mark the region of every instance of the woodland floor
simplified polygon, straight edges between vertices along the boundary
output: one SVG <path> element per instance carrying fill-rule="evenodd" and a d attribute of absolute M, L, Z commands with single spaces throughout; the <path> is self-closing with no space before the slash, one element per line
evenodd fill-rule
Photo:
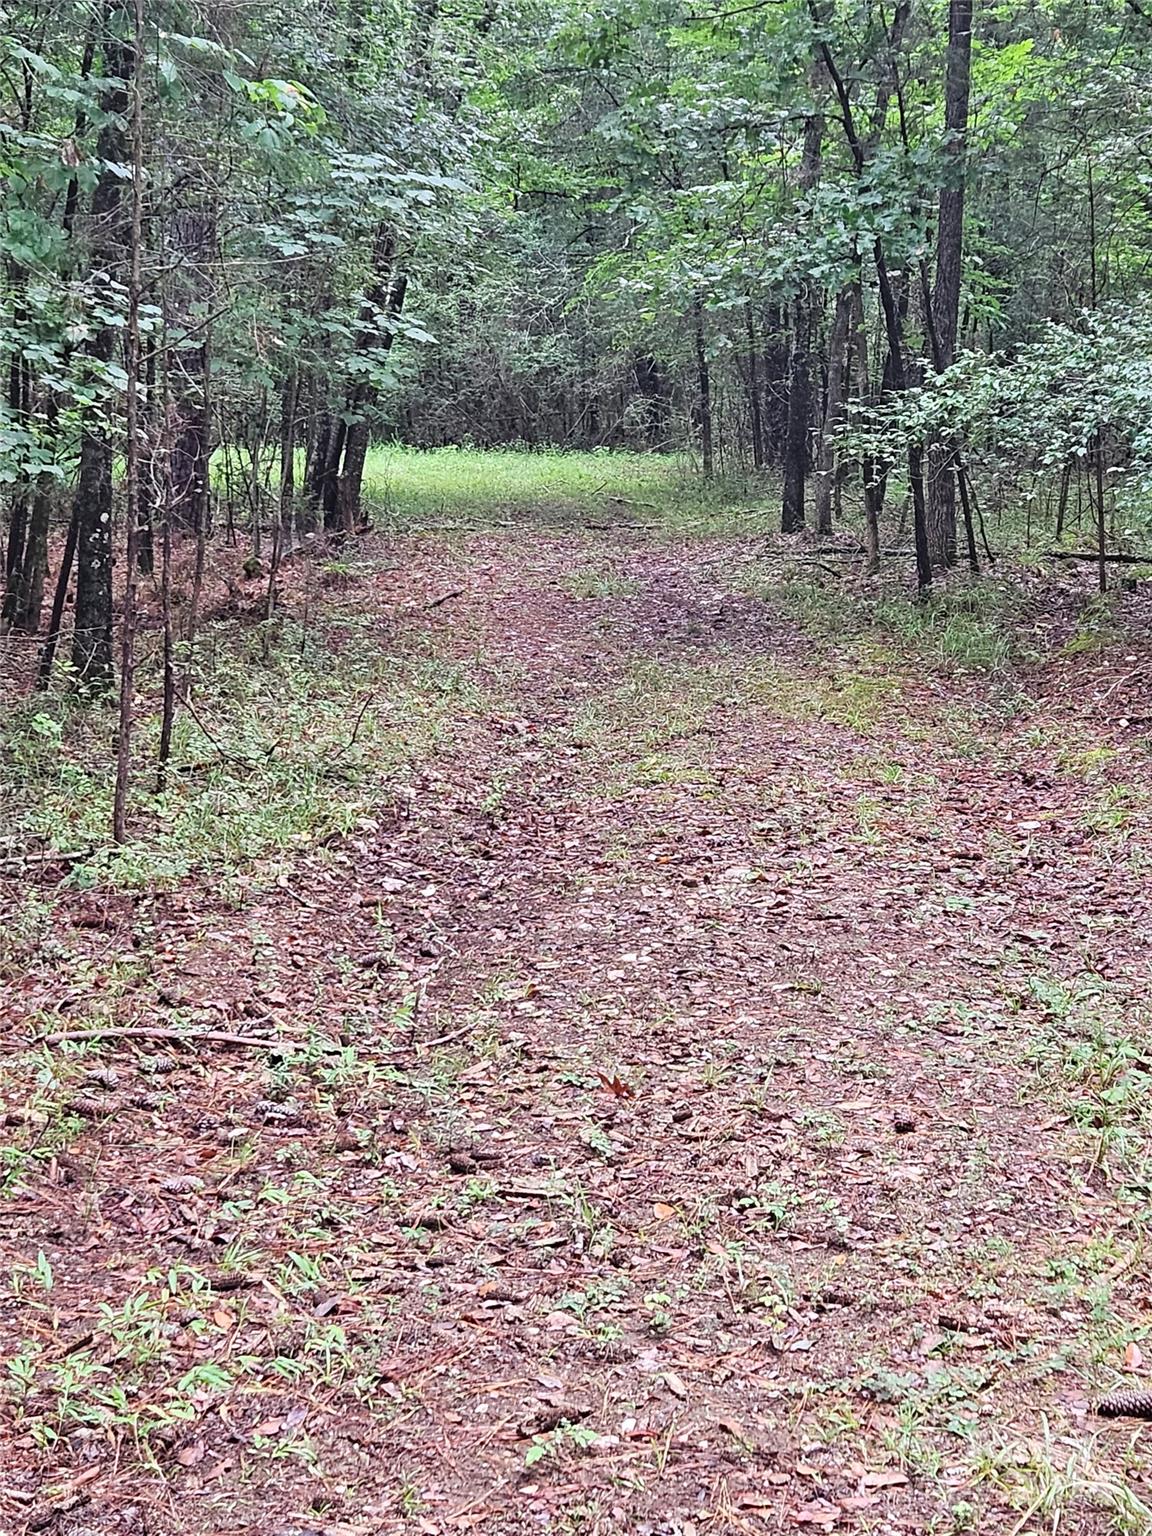
<path fill-rule="evenodd" d="M 452 672 L 459 711 L 359 824 L 243 886 L 189 877 L 168 891 L 76 890 L 51 860 L 3 869 L 6 1193 L 0 1200 L 0 1347 L 7 1362 L 0 1421 L 0 1529 L 77 1536 L 364 1536 L 397 1532 L 705 1533 L 799 1531 L 1041 1533 L 1152 1530 L 1152 1427 L 1091 1414 L 1100 1391 L 1152 1381 L 1149 1227 L 1152 1143 L 1148 930 L 1152 657 L 1144 598 L 1091 623 L 1080 586 L 1027 587 L 1010 624 L 1026 655 L 977 669 L 949 661 L 950 634 L 879 637 L 839 591 L 852 585 L 756 541 L 528 526 L 366 540 L 348 582 L 327 595 L 334 667 L 342 615 L 370 615 L 376 644 Z M 74 1047 L 30 1046 L 34 1034 L 94 1022 L 280 1034 L 284 1051 L 123 1038 Z"/>

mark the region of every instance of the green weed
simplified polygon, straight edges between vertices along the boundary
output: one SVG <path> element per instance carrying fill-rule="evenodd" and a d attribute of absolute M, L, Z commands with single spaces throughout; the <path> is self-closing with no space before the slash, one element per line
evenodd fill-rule
<path fill-rule="evenodd" d="M 561 582 L 562 588 L 571 596 L 583 599 L 604 599 L 634 595 L 637 590 L 636 582 L 616 572 L 591 567 L 573 572 Z"/>

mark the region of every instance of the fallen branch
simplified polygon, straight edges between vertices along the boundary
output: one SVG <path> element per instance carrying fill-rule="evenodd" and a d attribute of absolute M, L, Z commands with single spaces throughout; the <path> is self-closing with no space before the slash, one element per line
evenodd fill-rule
<path fill-rule="evenodd" d="M 92 855 L 92 849 L 69 851 L 38 850 L 0 858 L 0 872 L 17 871 L 31 866 L 58 863 L 71 864 L 82 861 Z"/>
<path fill-rule="evenodd" d="M 172 1028 L 136 1026 L 117 1026 L 113 1027 L 58 1031 L 34 1037 L 33 1044 L 57 1045 L 65 1043 L 115 1038 L 127 1038 L 170 1041 L 191 1044 L 203 1042 L 225 1044 L 243 1047 L 283 1050 L 301 1050 L 304 1046 L 299 1042 L 281 1039 L 237 1034 L 224 1031 L 204 1031 L 190 1032 Z"/>
<path fill-rule="evenodd" d="M 457 597 L 462 596 L 466 588 L 458 588 L 450 590 L 439 596 L 428 601 L 424 606 L 426 611 L 437 608 Z"/>
<path fill-rule="evenodd" d="M 468 1024 L 449 1033 L 429 1040 L 415 1040 L 414 1044 L 418 1050 L 426 1050 L 442 1046 L 461 1038 L 473 1028 L 473 1024 Z"/>
<path fill-rule="evenodd" d="M 1044 557 L 1050 559 L 1086 561 L 1097 564 L 1101 562 L 1134 565 L 1152 564 L 1152 555 L 1136 555 L 1120 553 L 1109 553 L 1102 555 L 1096 552 L 1062 551 L 1048 551 Z"/>
<path fill-rule="evenodd" d="M 33 1045 L 49 1045 L 105 1039 L 123 1038 L 170 1041 L 191 1044 L 203 1042 L 225 1044 L 240 1047 L 282 1050 L 304 1050 L 302 1042 L 280 1038 L 258 1037 L 217 1030 L 190 1032 L 172 1028 L 141 1026 L 115 1026 L 104 1028 L 96 1027 L 78 1030 L 58 1031 L 34 1037 Z M 415 1040 L 412 1048 L 402 1048 L 388 1054 L 395 1059 L 406 1059 L 413 1048 L 418 1053 L 452 1043 L 470 1032 L 474 1025 L 468 1024 L 446 1034 L 427 1040 Z M 336 1051 L 342 1048 L 338 1041 L 328 1041 L 329 1048 Z"/>
<path fill-rule="evenodd" d="M 790 558 L 797 563 L 813 562 L 825 557 L 862 558 L 868 553 L 863 547 L 829 546 L 819 545 L 817 553 L 801 553 L 791 554 L 786 551 L 780 553 L 785 557 Z M 913 551 L 904 549 L 889 549 L 876 552 L 882 558 L 899 559 L 908 557 Z"/>
<path fill-rule="evenodd" d="M 579 525 L 583 530 L 602 531 L 618 531 L 651 530 L 666 526 L 658 521 L 649 521 L 645 522 L 616 520 L 614 521 L 584 521 Z"/>

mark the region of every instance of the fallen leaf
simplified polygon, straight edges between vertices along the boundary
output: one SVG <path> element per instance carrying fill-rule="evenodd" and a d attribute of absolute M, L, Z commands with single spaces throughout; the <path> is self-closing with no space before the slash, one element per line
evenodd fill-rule
<path fill-rule="evenodd" d="M 871 1471 L 865 1473 L 861 1480 L 862 1486 L 866 1488 L 882 1488 L 899 1486 L 907 1484 L 909 1480 L 904 1472 L 896 1468 L 884 1468 Z"/>
<path fill-rule="evenodd" d="M 797 1524 L 809 1524 L 831 1529 L 840 1522 L 842 1512 L 840 1508 L 825 1501 L 813 1501 L 790 1512 L 790 1519 Z"/>
<path fill-rule="evenodd" d="M 662 1378 L 669 1391 L 681 1399 L 686 1399 L 688 1394 L 687 1389 L 681 1378 L 673 1371 L 667 1370 L 662 1373 Z"/>
<path fill-rule="evenodd" d="M 196 1466 L 205 1458 L 205 1445 L 203 1439 L 197 1439 L 180 1448 L 176 1453 L 176 1459 L 179 1465 L 188 1468 Z"/>
<path fill-rule="evenodd" d="M 625 1083 L 615 1074 L 611 1077 L 598 1070 L 597 1075 L 603 1087 L 617 1097 L 624 1098 L 631 1098 L 635 1097 L 635 1091 L 632 1087 Z"/>

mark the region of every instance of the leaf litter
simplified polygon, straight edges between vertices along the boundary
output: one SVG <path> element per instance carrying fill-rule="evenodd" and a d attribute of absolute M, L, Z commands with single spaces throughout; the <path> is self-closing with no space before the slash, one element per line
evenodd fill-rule
<path fill-rule="evenodd" d="M 774 565 L 763 546 L 526 531 L 389 542 L 353 600 L 392 603 L 380 643 L 479 665 L 494 701 L 421 759 L 399 801 L 228 900 L 202 882 L 124 899 L 43 883 L 52 920 L 7 972 L 5 1108 L 2 1517 L 12 1530 L 346 1536 L 399 1530 L 702 1533 L 710 1530 L 1039 1531 L 1060 1510 L 1079 1533 L 1139 1529 L 1151 1475 L 1142 1440 L 1089 1416 L 1099 1392 L 1144 1381 L 1146 1216 L 1147 810 L 1139 793 L 1107 796 L 1141 761 L 1131 655 L 1096 658 L 1092 690 L 1057 647 L 1012 679 L 928 668 L 912 657 L 806 632 L 785 602 L 741 594 L 740 572 Z M 275 1048 L 125 1036 L 31 1047 L 33 1036 L 88 1023 L 95 1003 L 107 1026 L 279 1037 Z M 568 594 L 564 574 L 593 557 L 626 577 L 596 602 Z M 1106 783 L 1071 758 L 1110 748 Z"/>

